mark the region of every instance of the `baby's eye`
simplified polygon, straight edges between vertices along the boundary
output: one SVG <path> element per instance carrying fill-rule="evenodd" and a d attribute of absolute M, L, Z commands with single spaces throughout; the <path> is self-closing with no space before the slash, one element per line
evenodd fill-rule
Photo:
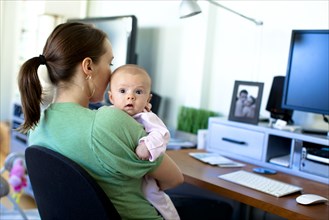
<path fill-rule="evenodd" d="M 125 93 L 125 89 L 121 89 L 120 88 L 119 93 Z"/>
<path fill-rule="evenodd" d="M 143 94 L 143 90 L 138 90 L 137 89 L 136 94 Z"/>

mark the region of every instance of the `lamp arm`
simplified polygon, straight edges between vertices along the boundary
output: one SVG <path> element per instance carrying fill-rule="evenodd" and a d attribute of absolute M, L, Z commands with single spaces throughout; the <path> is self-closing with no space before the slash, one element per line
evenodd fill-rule
<path fill-rule="evenodd" d="M 254 19 L 246 16 L 235 11 L 220 4 L 213 0 L 207 0 L 207 1 L 216 6 L 220 7 L 229 11 L 242 17 L 253 22 L 257 25 L 263 25 L 263 22 L 259 20 Z"/>

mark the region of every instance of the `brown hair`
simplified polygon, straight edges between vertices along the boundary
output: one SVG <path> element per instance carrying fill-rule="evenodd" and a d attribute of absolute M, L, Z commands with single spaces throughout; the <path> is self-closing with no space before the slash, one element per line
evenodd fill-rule
<path fill-rule="evenodd" d="M 18 77 L 18 84 L 20 92 L 23 112 L 24 114 L 24 123 L 17 129 L 25 134 L 36 126 L 40 119 L 41 110 L 40 105 L 42 102 L 42 87 L 37 72 L 38 68 L 41 64 L 45 64 L 47 68 L 50 81 L 56 86 L 60 82 L 65 82 L 70 81 L 74 74 L 74 71 L 79 62 L 82 62 L 84 58 L 89 57 L 96 63 L 97 63 L 99 59 L 106 51 L 103 43 L 106 38 L 106 34 L 90 25 L 86 24 L 71 22 L 73 23 L 64 23 L 57 26 L 48 38 L 43 50 L 43 54 L 38 57 L 34 57 L 26 61 L 21 68 Z"/>

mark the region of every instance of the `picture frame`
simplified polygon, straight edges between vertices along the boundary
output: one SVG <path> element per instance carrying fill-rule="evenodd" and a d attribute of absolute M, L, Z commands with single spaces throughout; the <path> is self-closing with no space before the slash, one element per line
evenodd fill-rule
<path fill-rule="evenodd" d="M 262 98 L 264 83 L 260 82 L 240 81 L 235 81 L 234 86 L 229 116 L 228 120 L 233 121 L 246 123 L 253 124 L 258 124 L 259 118 L 260 107 Z"/>

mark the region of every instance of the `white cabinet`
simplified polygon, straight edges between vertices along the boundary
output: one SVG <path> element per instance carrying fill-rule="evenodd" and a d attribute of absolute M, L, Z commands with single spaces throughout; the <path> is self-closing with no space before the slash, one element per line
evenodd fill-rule
<path fill-rule="evenodd" d="M 217 123 L 212 123 L 208 135 L 211 136 L 209 140 L 211 144 L 209 145 L 208 150 L 212 151 L 212 150 L 216 151 L 217 150 L 222 151 L 229 154 L 238 155 L 242 157 L 246 157 L 252 159 L 261 160 L 263 151 L 261 146 L 262 146 L 264 141 L 265 133 L 252 130 L 243 129 L 235 126 L 229 126 Z"/>
<path fill-rule="evenodd" d="M 296 132 L 292 132 L 274 129 L 265 124 L 254 125 L 243 123 L 228 121 L 222 118 L 212 117 L 209 121 L 206 150 L 210 152 L 217 152 L 224 156 L 260 166 L 269 168 L 294 175 L 321 182 L 325 183 L 329 183 L 329 161 L 328 157 L 329 151 L 329 140 L 327 136 L 315 135 L 307 135 Z"/>

